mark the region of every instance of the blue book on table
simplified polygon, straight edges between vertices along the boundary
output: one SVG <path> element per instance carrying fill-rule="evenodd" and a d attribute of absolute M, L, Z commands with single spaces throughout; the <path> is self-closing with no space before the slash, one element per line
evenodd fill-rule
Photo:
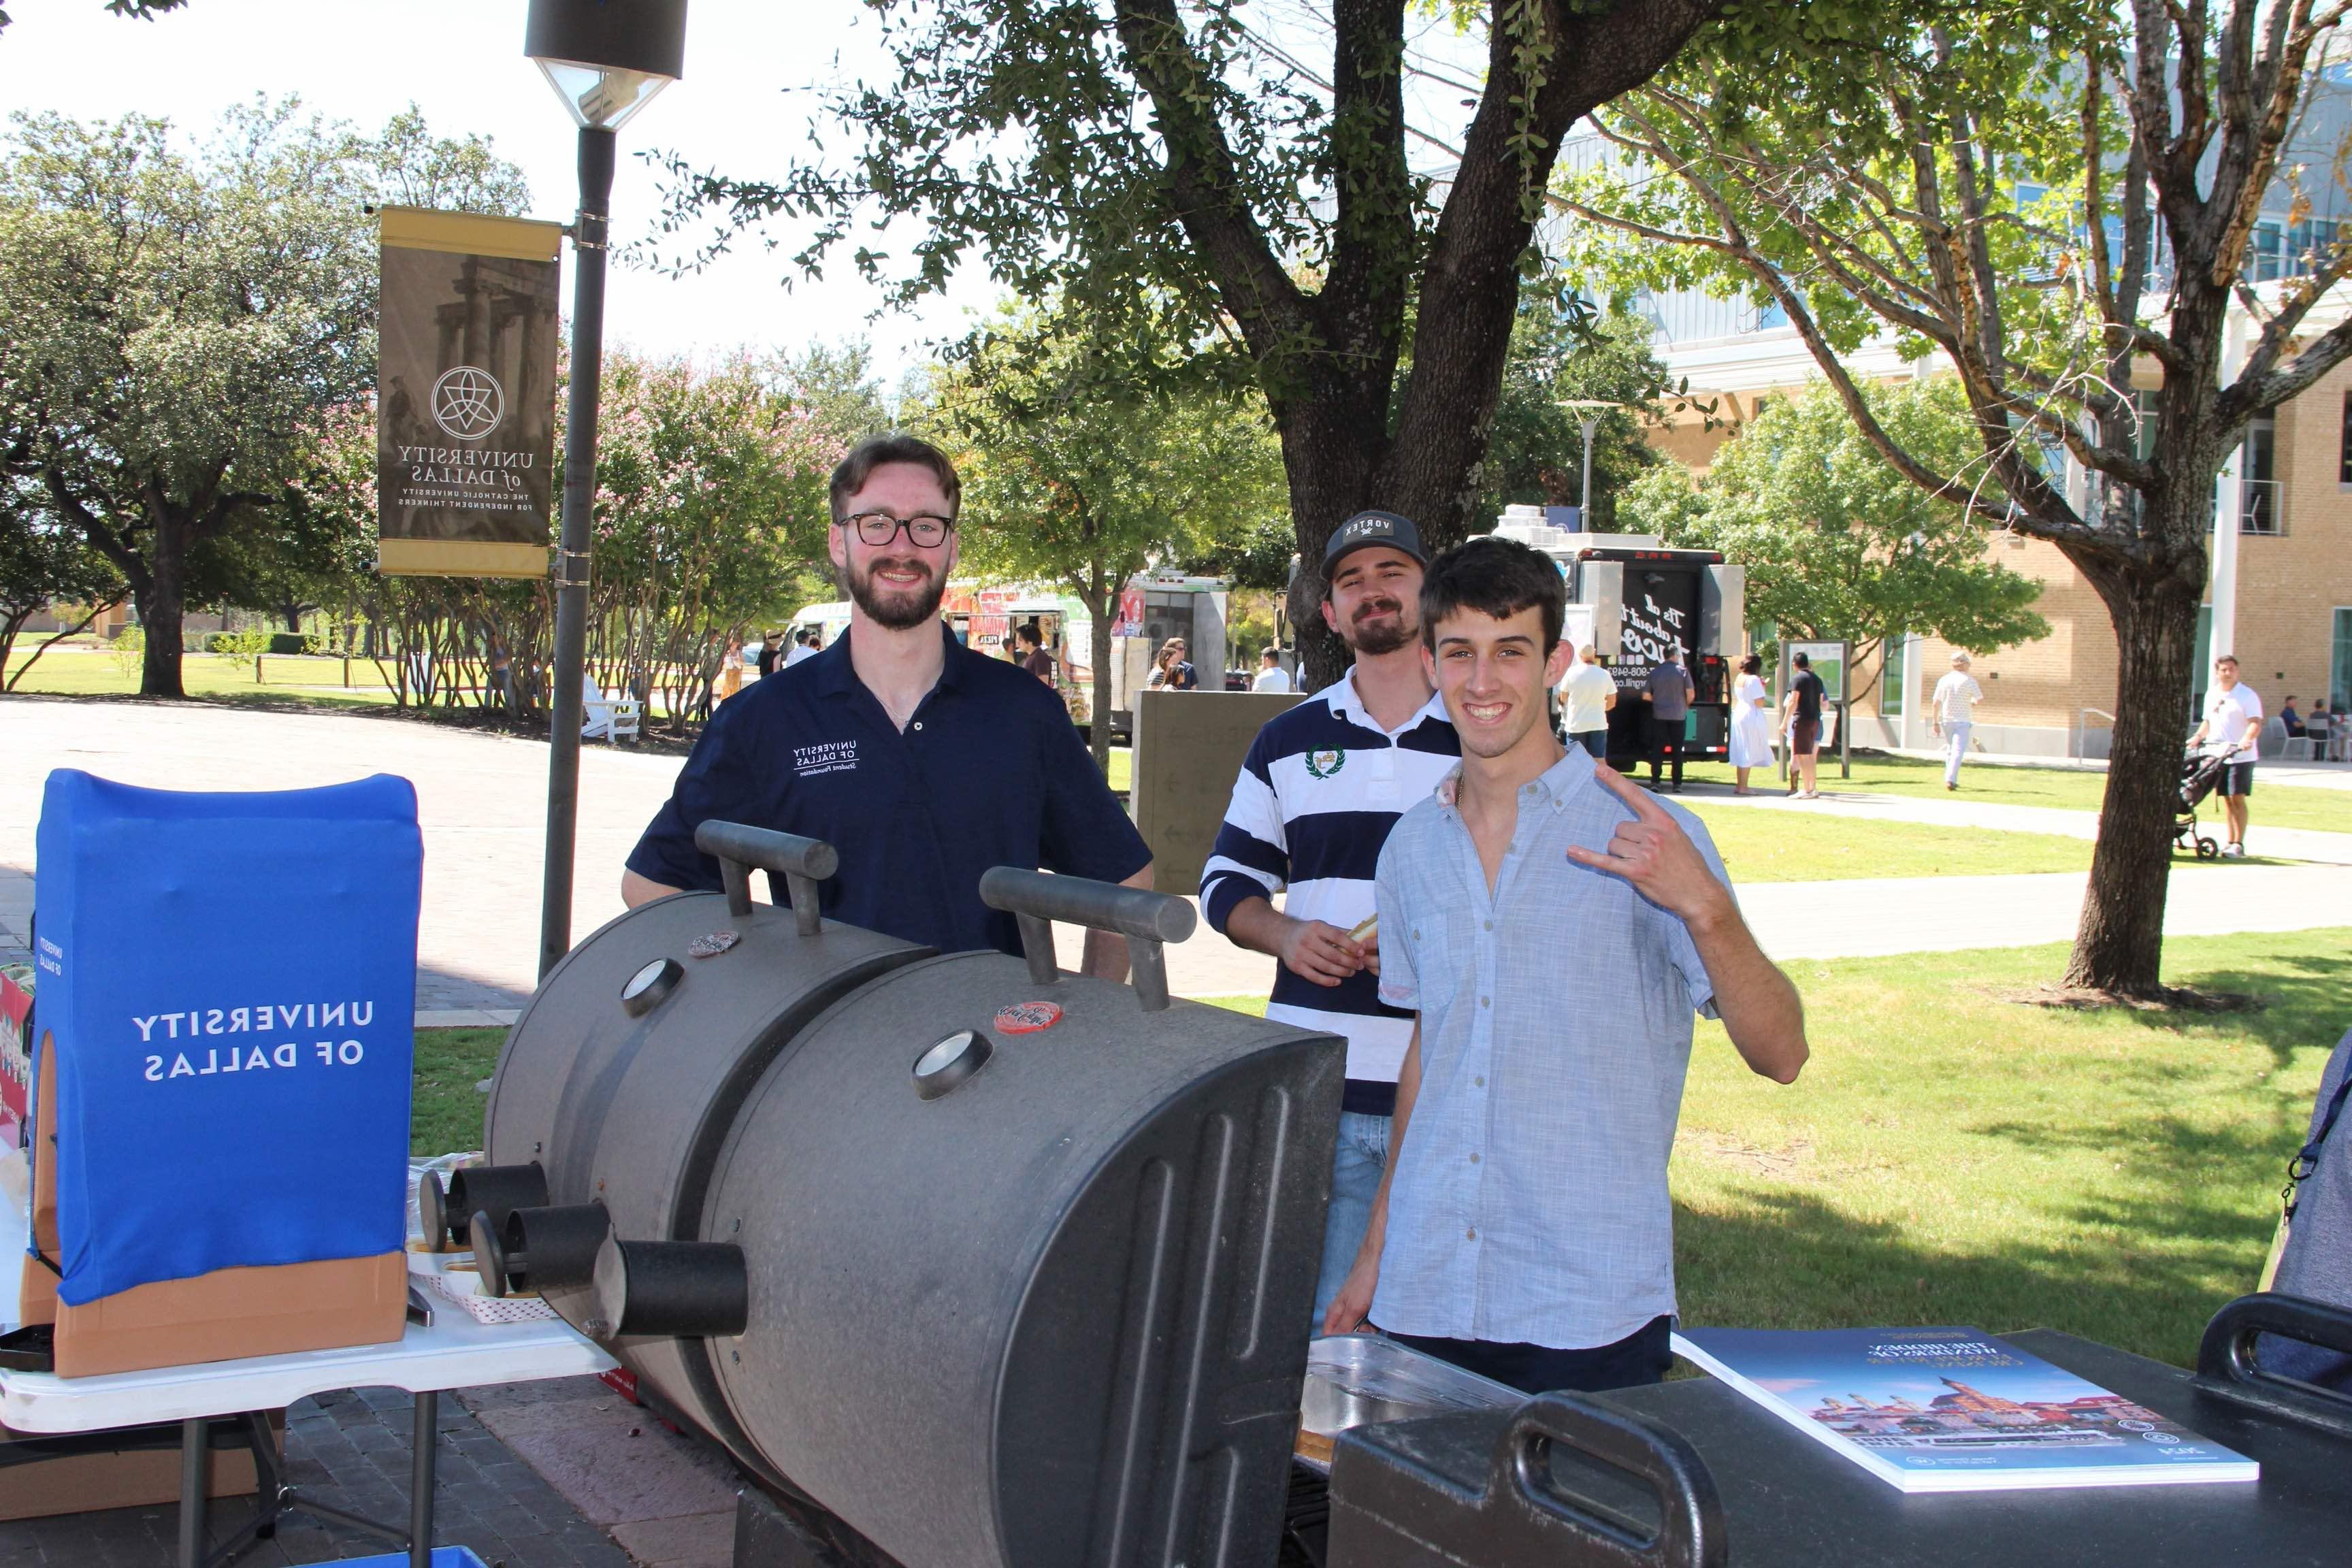
<path fill-rule="evenodd" d="M 1822 1331 L 1690 1330 L 1674 1336 L 1675 1351 L 1800 1430 L 1904 1491 L 1930 1492 L 2256 1480 L 2258 1464 L 2146 1408 L 1971 1328 L 1929 1327 Z"/>

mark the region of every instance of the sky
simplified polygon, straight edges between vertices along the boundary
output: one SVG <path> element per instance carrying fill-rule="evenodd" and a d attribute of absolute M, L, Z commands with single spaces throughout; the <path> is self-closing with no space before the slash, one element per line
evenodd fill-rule
<path fill-rule="evenodd" d="M 199 0 L 150 22 L 110 16 L 100 0 L 8 0 L 13 25 L 0 34 L 0 109 L 61 111 L 87 121 L 140 112 L 166 117 L 193 140 L 234 102 L 294 93 L 317 112 L 373 131 L 413 100 L 436 135 L 483 134 L 528 174 L 536 217 L 568 222 L 576 205 L 576 131 L 552 90 L 521 51 L 525 0 Z M 681 153 L 695 165 L 743 175 L 779 171 L 804 144 L 814 85 L 877 68 L 876 28 L 855 0 L 691 0 L 684 75 L 623 129 L 613 211 L 615 242 L 646 237 L 660 206 L 656 174 L 635 154 L 651 150 Z M 608 279 L 606 342 L 649 352 L 709 354 L 741 346 L 793 350 L 866 337 L 886 385 L 929 358 L 925 342 L 955 337 L 997 298 L 985 278 L 959 279 L 946 298 L 869 321 L 880 298 L 841 264 L 823 282 L 794 281 L 788 257 L 739 244 L 739 254 L 682 279 L 614 265 Z"/>
<path fill-rule="evenodd" d="M 529 176 L 536 217 L 568 222 L 576 205 L 576 130 L 521 47 L 527 0 L 198 0 L 148 22 L 113 17 L 100 0 L 5 0 L 14 25 L 0 34 L 0 110 L 55 110 L 89 121 L 138 111 L 167 118 L 192 142 L 232 103 L 298 94 L 310 110 L 372 132 L 413 100 L 437 136 L 483 135 Z M 744 176 L 778 174 L 807 148 L 817 87 L 880 75 L 887 67 L 875 23 L 857 0 L 691 0 L 684 75 L 622 130 L 612 216 L 615 245 L 648 237 L 661 205 L 657 174 L 638 153 L 681 153 L 691 166 Z M 740 347 L 791 350 L 866 338 L 886 387 L 933 358 L 928 345 L 957 338 L 999 300 L 999 289 L 969 267 L 940 297 L 875 318 L 881 298 L 841 261 L 819 282 L 800 278 L 789 260 L 801 230 L 779 226 L 772 253 L 749 238 L 703 271 L 674 279 L 616 259 L 608 281 L 606 342 L 658 353 L 714 354 Z M 1459 144 L 1484 47 L 1426 16 L 1414 21 L 1407 92 L 1410 120 L 1426 134 L 1408 144 L 1414 166 L 1433 174 L 1451 166 L 1444 148 Z M 1245 14 L 1254 31 L 1313 77 L 1328 69 L 1326 0 L 1260 0 Z M 904 254 L 919 235 L 903 224 L 883 244 Z"/>

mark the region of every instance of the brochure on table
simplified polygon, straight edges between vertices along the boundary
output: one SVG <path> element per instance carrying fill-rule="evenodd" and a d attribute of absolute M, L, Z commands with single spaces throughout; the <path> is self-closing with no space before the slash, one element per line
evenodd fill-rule
<path fill-rule="evenodd" d="M 1675 1350 L 1790 1425 L 1906 1493 L 2254 1481 L 2258 1464 L 2149 1410 L 1969 1327 L 1817 1331 L 1693 1330 L 1674 1336 Z"/>

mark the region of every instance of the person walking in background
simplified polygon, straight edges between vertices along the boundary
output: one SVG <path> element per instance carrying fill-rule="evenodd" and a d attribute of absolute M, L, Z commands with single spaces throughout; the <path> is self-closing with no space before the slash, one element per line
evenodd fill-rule
<path fill-rule="evenodd" d="M 1644 709 L 1644 739 L 1650 771 L 1650 787 L 1660 788 L 1662 763 L 1671 760 L 1671 790 L 1679 794 L 1683 787 L 1683 742 L 1690 703 L 1695 700 L 1695 689 L 1688 673 L 1679 659 L 1679 650 L 1670 647 L 1647 677 L 1642 694 Z"/>
<path fill-rule="evenodd" d="M 1253 679 L 1252 691 L 1287 694 L 1295 689 L 1290 675 L 1280 667 L 1278 649 L 1271 645 L 1261 649 L 1261 667 Z"/>
<path fill-rule="evenodd" d="M 1183 638 L 1170 638 L 1163 646 L 1156 658 L 1154 667 L 1147 683 L 1148 689 L 1192 690 L 1198 688 L 1197 673 L 1192 664 L 1185 659 L 1187 646 Z"/>
<path fill-rule="evenodd" d="M 1809 655 L 1800 652 L 1792 656 L 1793 675 L 1781 704 L 1781 722 L 1790 738 L 1790 795 L 1800 798 L 1817 799 L 1817 756 L 1822 732 L 1822 711 L 1827 690 L 1818 676 L 1811 670 Z"/>
<path fill-rule="evenodd" d="M 1017 628 L 1015 636 L 1020 651 L 1016 660 L 1030 673 L 1050 688 L 1055 686 L 1053 657 L 1044 648 L 1042 632 L 1035 622 L 1024 624 Z"/>
<path fill-rule="evenodd" d="M 1769 694 L 1760 677 L 1761 657 L 1751 652 L 1740 660 L 1739 672 L 1732 683 L 1732 704 L 1728 742 L 1729 761 L 1736 770 L 1735 795 L 1749 795 L 1748 778 L 1752 768 L 1771 766 L 1773 759 L 1773 723 L 1767 710 Z"/>
<path fill-rule="evenodd" d="M 1615 679 L 1600 664 L 1594 646 L 1588 642 L 1575 648 L 1575 660 L 1558 688 L 1562 710 L 1562 732 L 1567 744 L 1580 746 L 1595 760 L 1605 760 L 1607 752 L 1608 715 L 1618 700 Z"/>
<path fill-rule="evenodd" d="M 1279 959 L 1265 1015 L 1270 1020 L 1339 1034 L 1348 1041 L 1345 1081 L 1314 1314 L 1318 1321 L 1355 1261 L 1385 1163 L 1399 1068 L 1410 1040 L 1410 1020 L 1378 1001 L 1372 870 L 1391 826 L 1404 809 L 1432 791 L 1459 759 L 1454 733 L 1433 693 L 1418 639 L 1423 545 L 1410 520 L 1377 510 L 1350 518 L 1326 546 L 1324 622 L 1353 655 L 1350 668 L 1339 680 L 1265 722 L 1249 747 L 1199 886 L 1202 918 L 1237 944 Z M 1287 889 L 1284 910 L 1271 901 Z"/>
<path fill-rule="evenodd" d="M 741 636 L 730 632 L 722 655 L 718 700 L 724 700 L 734 696 L 742 689 L 744 663 Z"/>
<path fill-rule="evenodd" d="M 1983 700 L 1984 692 L 1969 672 L 1972 659 L 1966 651 L 1957 651 L 1950 656 L 1951 669 L 1939 679 L 1932 695 L 1930 708 L 1931 728 L 1944 742 L 1946 752 L 1945 784 L 1948 791 L 1957 791 L 1960 771 L 1968 752 L 1974 706 Z"/>
<path fill-rule="evenodd" d="M 2218 790 L 2222 800 L 2229 835 L 2221 854 L 2227 858 L 2243 858 L 2258 741 L 2265 712 L 2258 694 L 2238 679 L 2238 661 L 2226 653 L 2214 660 L 2215 683 L 2209 696 L 2204 718 L 2187 743 L 2191 750 L 2209 742 L 2227 748 L 2225 771 Z"/>
<path fill-rule="evenodd" d="M 803 626 L 795 634 L 793 646 L 782 661 L 782 668 L 789 668 L 814 656 L 817 651 L 818 633 L 815 628 Z"/>

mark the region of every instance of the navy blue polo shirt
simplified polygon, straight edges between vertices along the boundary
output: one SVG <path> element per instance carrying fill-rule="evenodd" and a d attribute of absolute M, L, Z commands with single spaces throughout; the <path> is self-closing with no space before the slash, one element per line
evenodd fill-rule
<path fill-rule="evenodd" d="M 839 851 L 838 873 L 820 885 L 825 916 L 948 952 L 992 948 L 1020 953 L 1015 918 L 982 904 L 976 887 L 986 868 L 1007 864 L 1118 883 L 1148 865 L 1151 853 L 1094 765 L 1059 697 L 1021 667 L 964 648 L 941 626 L 946 658 L 940 678 L 902 732 L 854 672 L 846 634 L 815 655 L 757 682 L 717 708 L 665 804 L 626 860 L 629 869 L 680 889 L 721 890 L 719 862 L 695 848 L 693 834 L 703 820 L 734 821 L 822 839 Z M 776 902 L 789 901 L 782 878 L 772 878 Z"/>

